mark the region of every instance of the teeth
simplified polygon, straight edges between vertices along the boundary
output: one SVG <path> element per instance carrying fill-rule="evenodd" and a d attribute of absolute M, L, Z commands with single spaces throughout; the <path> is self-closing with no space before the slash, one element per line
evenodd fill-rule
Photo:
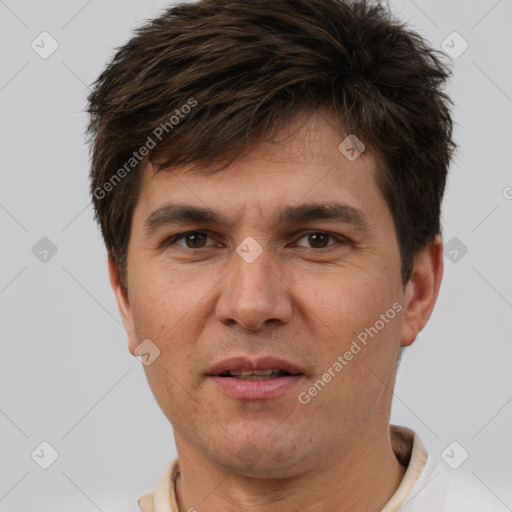
<path fill-rule="evenodd" d="M 241 379 L 248 380 L 260 380 L 270 378 L 276 378 L 280 376 L 280 370 L 276 369 L 267 369 L 265 370 L 234 370 L 228 372 L 229 376 L 234 377 Z"/>
<path fill-rule="evenodd" d="M 254 375 L 262 376 L 263 375 L 270 375 L 279 370 L 275 370 L 270 369 L 266 370 L 254 370 Z"/>

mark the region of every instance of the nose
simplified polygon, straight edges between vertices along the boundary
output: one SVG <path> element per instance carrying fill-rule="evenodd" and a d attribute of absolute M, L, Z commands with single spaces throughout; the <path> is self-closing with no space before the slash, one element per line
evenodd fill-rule
<path fill-rule="evenodd" d="M 216 315 L 221 322 L 231 327 L 237 324 L 248 330 L 258 330 L 271 323 L 286 323 L 291 321 L 293 310 L 291 295 L 287 290 L 287 286 L 283 275 L 272 268 L 271 255 L 264 251 L 256 260 L 249 263 L 237 254 L 233 254 L 232 268 L 221 282 L 221 292 L 216 305 Z"/>

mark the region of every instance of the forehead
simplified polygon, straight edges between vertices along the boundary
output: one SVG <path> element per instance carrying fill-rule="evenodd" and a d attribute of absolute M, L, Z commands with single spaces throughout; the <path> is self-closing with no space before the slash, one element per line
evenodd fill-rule
<path fill-rule="evenodd" d="M 224 169 L 218 170 L 219 166 L 205 166 L 193 165 L 164 169 L 158 172 L 149 164 L 142 171 L 142 180 L 137 208 L 147 217 L 156 208 L 160 207 L 170 200 L 203 207 L 224 210 L 231 208 L 239 212 L 255 209 L 259 211 L 262 217 L 271 218 L 270 212 L 278 207 L 296 205 L 300 203 L 342 202 L 364 210 L 372 203 L 383 200 L 375 181 L 376 163 L 370 152 L 364 151 L 358 158 L 350 159 L 351 154 L 346 152 L 351 140 L 343 144 L 347 135 L 343 134 L 333 119 L 317 113 L 306 121 L 299 120 L 285 127 L 275 138 L 273 142 L 259 142 L 242 157 Z"/>

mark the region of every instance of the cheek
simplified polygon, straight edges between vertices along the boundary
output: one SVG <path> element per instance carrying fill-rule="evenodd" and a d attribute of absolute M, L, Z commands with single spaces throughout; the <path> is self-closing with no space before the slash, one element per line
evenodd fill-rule
<path fill-rule="evenodd" d="M 187 393 L 188 383 L 183 381 L 183 374 L 179 368 L 179 363 L 166 360 L 167 355 L 162 355 L 149 366 L 144 367 L 147 380 L 153 394 L 160 408 L 169 421 L 174 425 L 180 423 L 186 423 L 190 410 L 194 409 L 194 401 L 190 399 L 190 395 Z"/>
<path fill-rule="evenodd" d="M 356 271 L 327 279 L 319 286 L 319 279 L 303 281 L 300 288 L 296 290 L 298 302 L 303 304 L 301 315 L 306 315 L 306 322 L 311 329 L 312 340 L 325 368 L 331 367 L 337 359 L 352 348 L 352 353 L 346 354 L 350 359 L 347 370 L 352 377 L 368 378 L 368 367 L 372 366 L 376 369 L 393 366 L 392 362 L 399 345 L 402 316 L 397 309 L 401 308 L 397 284 L 393 277 L 386 277 L 384 273 L 371 275 Z"/>
<path fill-rule="evenodd" d="M 197 342 L 204 330 L 205 324 L 211 313 L 208 290 L 212 288 L 207 279 L 200 281 L 180 278 L 179 273 L 175 271 L 172 280 L 169 276 L 170 272 L 159 273 L 159 278 L 153 278 L 148 274 L 139 281 L 134 283 L 132 309 L 137 337 L 141 340 L 148 338 L 159 348 L 160 354 L 153 364 L 145 367 L 147 379 L 159 402 L 166 401 L 168 396 L 174 396 L 178 401 L 183 391 L 182 385 L 187 389 L 197 384 L 196 365 L 198 346 Z M 161 403 L 161 407 L 165 410 L 166 405 Z"/>
<path fill-rule="evenodd" d="M 355 271 L 351 273 L 341 273 L 337 275 L 326 276 L 322 283 L 319 279 L 303 280 L 296 292 L 299 300 L 305 304 L 306 308 L 316 315 L 321 322 L 333 329 L 332 335 L 336 336 L 344 334 L 354 334 L 371 323 L 378 319 L 380 313 L 384 313 L 393 303 L 394 298 L 393 288 L 384 284 L 382 278 L 362 272 Z"/>
<path fill-rule="evenodd" d="M 179 279 L 179 273 L 171 270 L 163 271 L 158 270 L 151 272 L 141 272 L 132 283 L 133 299 L 131 303 L 135 324 L 139 335 L 163 341 L 175 337 L 172 333 L 181 329 L 183 324 L 190 323 L 190 317 L 194 315 L 194 310 L 201 307 L 201 299 L 206 292 L 195 281 L 191 283 L 183 282 Z"/>

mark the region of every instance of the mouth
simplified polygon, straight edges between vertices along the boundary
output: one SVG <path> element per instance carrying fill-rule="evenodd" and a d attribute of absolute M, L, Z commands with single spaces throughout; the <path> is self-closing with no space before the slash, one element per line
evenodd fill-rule
<path fill-rule="evenodd" d="M 216 388 L 224 394 L 236 399 L 249 400 L 259 400 L 273 398 L 285 393 L 305 378 L 305 374 L 300 367 L 285 360 L 272 357 L 266 357 L 255 359 L 247 357 L 238 357 L 224 360 L 212 367 L 207 375 Z"/>
<path fill-rule="evenodd" d="M 227 371 L 218 375 L 218 377 L 231 378 L 241 380 L 246 380 L 250 381 L 255 380 L 265 380 L 298 375 L 303 375 L 300 373 L 291 373 L 285 370 L 277 369 L 265 369 L 263 370 L 235 370 Z"/>

